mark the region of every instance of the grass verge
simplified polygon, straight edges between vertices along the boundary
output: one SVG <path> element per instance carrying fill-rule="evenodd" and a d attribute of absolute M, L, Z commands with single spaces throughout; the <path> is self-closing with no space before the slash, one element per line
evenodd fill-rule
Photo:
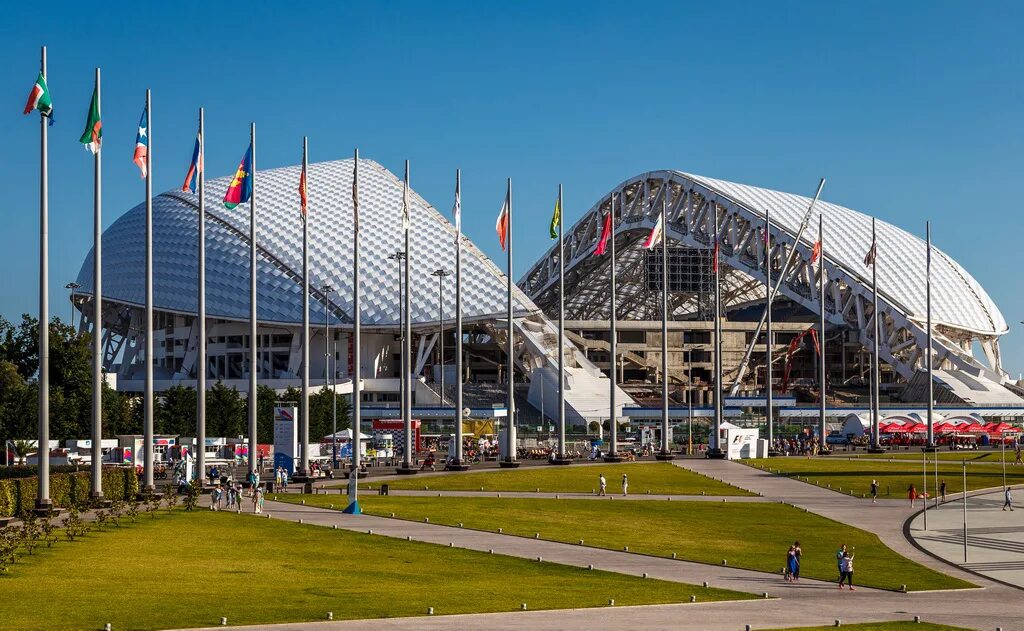
<path fill-rule="evenodd" d="M 920 623 L 915 623 L 911 621 L 892 621 L 890 622 L 866 623 L 843 625 L 843 629 L 855 631 L 971 631 L 965 628 L 924 622 Z M 806 627 L 798 627 L 770 630 L 771 631 L 831 631 L 835 628 L 832 624 L 828 626 Z"/>
<path fill-rule="evenodd" d="M 643 494 L 699 495 L 703 492 L 708 495 L 739 496 L 752 494 L 739 488 L 664 462 L 655 463 L 643 462 L 593 465 L 589 466 L 539 466 L 508 470 L 496 470 L 393 480 L 387 482 L 393 490 L 474 491 L 531 492 L 538 491 L 552 493 L 594 493 L 598 487 L 598 477 L 602 473 L 608 481 L 608 493 L 621 493 L 622 474 L 628 475 L 630 493 Z M 374 489 L 380 484 L 369 484 L 366 488 Z"/>
<path fill-rule="evenodd" d="M 531 610 L 605 606 L 610 598 L 623 605 L 688 602 L 692 594 L 700 601 L 751 598 L 746 594 L 578 568 L 383 537 L 222 512 L 179 510 L 118 528 L 95 532 L 73 542 L 59 542 L 17 562 L 8 574 L 0 575 L 4 627 L 15 629 L 96 629 L 111 621 L 115 629 L 154 629 L 216 625 L 224 615 L 231 625 L 324 620 L 331 610 L 335 619 L 376 618 L 423 615 L 433 606 L 435 615 L 519 610 L 524 601 Z"/>
<path fill-rule="evenodd" d="M 783 504 L 665 501 L 609 501 L 464 497 L 371 496 L 360 499 L 365 513 L 421 521 L 428 517 L 431 523 L 457 525 L 475 529 L 531 537 L 538 533 L 542 539 L 577 544 L 581 538 L 587 546 L 640 553 L 669 558 L 673 552 L 681 559 L 719 565 L 724 558 L 730 566 L 779 573 L 784 563 L 789 544 L 799 539 L 803 550 L 802 576 L 830 581 L 838 579 L 834 554 L 841 543 L 856 548 L 858 584 L 894 590 L 905 584 L 909 590 L 947 589 L 973 587 L 970 583 L 945 575 L 903 557 L 889 549 L 874 534 Z M 279 496 L 282 500 L 326 507 L 338 499 L 326 495 Z"/>

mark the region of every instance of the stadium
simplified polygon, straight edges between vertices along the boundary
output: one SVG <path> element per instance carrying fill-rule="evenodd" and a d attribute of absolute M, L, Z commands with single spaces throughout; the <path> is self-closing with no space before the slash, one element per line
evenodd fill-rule
<path fill-rule="evenodd" d="M 619 404 L 633 408 L 660 399 L 663 380 L 668 379 L 672 405 L 707 405 L 713 387 L 713 292 L 710 250 L 718 217 L 722 266 L 724 389 L 738 396 L 763 394 L 766 339 L 753 337 L 765 303 L 766 258 L 776 278 L 793 248 L 797 253 L 774 304 L 773 353 L 777 391 L 787 391 L 797 400 L 817 400 L 816 353 L 801 334 L 814 325 L 818 314 L 817 267 L 809 264 L 820 212 L 824 215 L 825 340 L 830 402 L 855 404 L 867 398 L 873 322 L 870 270 L 862 261 L 871 244 L 871 216 L 822 201 L 801 240 L 795 241 L 810 198 L 671 171 L 656 171 L 629 178 L 600 198 L 565 234 L 566 404 L 570 423 L 608 418 L 609 366 L 609 256 L 593 256 L 603 220 L 614 198 L 618 289 Z M 330 378 L 343 393 L 352 391 L 352 159 L 317 163 L 309 166 L 311 373 L 316 388 Z M 401 317 L 402 181 L 379 163 L 360 160 L 362 316 L 362 401 L 387 406 L 399 402 Z M 1008 331 L 1005 319 L 981 285 L 951 257 L 934 249 L 932 275 L 936 399 L 944 403 L 974 406 L 1020 406 L 1024 401 L 1000 365 L 999 338 Z M 258 172 L 258 376 L 261 383 L 279 390 L 300 384 L 302 300 L 302 227 L 295 194 L 300 166 Z M 454 375 L 454 277 L 435 274 L 455 270 L 455 228 L 432 205 L 413 192 L 409 278 L 415 406 L 449 404 Z M 174 190 L 154 197 L 154 356 L 156 389 L 194 384 L 197 371 L 197 196 Z M 925 394 L 925 241 L 895 226 L 878 221 L 878 279 L 883 401 L 922 402 Z M 226 210 L 220 202 L 230 177 L 206 182 L 208 358 L 207 377 L 245 390 L 248 373 L 249 207 Z M 104 231 L 103 363 L 122 391 L 143 391 L 145 207 L 140 203 Z M 515 381 L 520 420 L 557 415 L 558 246 L 530 267 L 515 287 Z M 507 360 L 505 356 L 506 280 L 503 271 L 464 236 L 463 263 L 464 377 L 467 407 L 487 407 L 504 402 Z M 669 371 L 661 372 L 661 253 L 640 247 L 664 205 L 667 209 L 666 235 L 669 245 Z M 73 299 L 84 329 L 92 329 L 92 253 L 81 266 Z M 772 212 L 769 256 L 765 257 L 764 208 Z M 739 370 L 748 346 L 754 346 L 748 370 Z"/>

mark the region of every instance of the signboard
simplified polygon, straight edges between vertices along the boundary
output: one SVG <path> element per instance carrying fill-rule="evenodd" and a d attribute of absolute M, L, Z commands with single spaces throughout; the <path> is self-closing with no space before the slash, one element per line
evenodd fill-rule
<path fill-rule="evenodd" d="M 384 434 L 391 434 L 395 445 L 404 445 L 404 421 L 400 420 L 382 419 L 376 419 L 372 421 L 372 433 L 376 442 Z M 417 452 L 421 451 L 420 432 L 421 420 L 411 420 L 413 450 Z"/>
<path fill-rule="evenodd" d="M 289 475 L 293 474 L 295 469 L 295 459 L 297 455 L 297 407 L 275 406 L 274 411 L 274 468 L 283 467 L 288 471 Z"/>

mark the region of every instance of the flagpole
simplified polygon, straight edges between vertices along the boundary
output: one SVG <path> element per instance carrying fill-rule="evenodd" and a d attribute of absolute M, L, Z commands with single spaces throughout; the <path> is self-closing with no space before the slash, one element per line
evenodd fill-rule
<path fill-rule="evenodd" d="M 302 206 L 301 210 L 302 214 L 303 229 L 302 240 L 303 291 L 302 314 L 303 321 L 302 334 L 302 387 L 301 406 L 299 418 L 299 428 L 300 438 L 302 442 L 300 452 L 301 456 L 299 476 L 308 481 L 309 465 L 309 458 L 308 454 L 309 444 L 309 367 L 310 355 L 309 282 L 308 229 L 309 219 L 307 206 Z M 303 191 L 301 193 L 304 197 L 307 191 L 308 139 L 304 135 L 301 174 Z M 336 467 L 336 452 L 331 465 Z M 325 341 L 325 347 L 330 344 L 329 336 Z M 332 398 L 336 395 L 332 387 Z M 329 319 L 329 304 L 328 306 L 328 321 Z M 304 203 L 300 197 L 300 204 Z"/>
<path fill-rule="evenodd" d="M 780 455 L 774 446 L 773 372 L 773 322 L 772 311 L 773 295 L 771 291 L 772 271 L 772 266 L 770 246 L 771 241 L 770 232 L 770 210 L 766 206 L 765 211 L 764 241 L 767 291 L 765 312 L 766 330 L 766 366 L 765 379 L 766 401 L 766 416 L 768 451 L 768 456 L 775 456 Z"/>
<path fill-rule="evenodd" d="M 723 418 L 722 393 L 722 360 L 721 353 L 722 347 L 721 306 L 720 267 L 718 252 L 719 226 L 719 212 L 716 206 L 714 217 L 714 296 L 715 309 L 714 318 L 714 356 L 715 378 L 713 395 L 714 399 L 714 418 L 707 457 L 718 459 L 726 458 L 727 454 L 720 447 L 720 431 Z"/>
<path fill-rule="evenodd" d="M 558 440 L 557 457 L 552 460 L 552 464 L 570 464 L 573 460 L 566 458 L 565 447 L 565 395 L 564 391 L 566 382 L 565 371 L 564 342 L 564 259 L 563 220 L 564 210 L 562 205 L 563 195 L 563 187 L 559 183 L 558 202 L 558 214 L 559 288 L 558 359 L 558 406 Z"/>
<path fill-rule="evenodd" d="M 92 410 L 91 483 L 90 499 L 95 501 L 102 500 L 104 495 L 102 485 L 102 311 L 102 181 L 101 146 L 97 137 L 97 144 L 94 156 L 94 235 L 93 286 L 94 290 L 93 339 L 93 355 L 92 378 L 93 383 Z M 101 76 L 100 68 L 95 68 L 95 90 L 98 111 L 100 102 Z"/>
<path fill-rule="evenodd" d="M 250 273 L 249 374 L 248 421 L 249 451 L 248 460 L 248 470 L 251 477 L 255 473 L 256 486 L 260 483 L 257 459 L 258 454 L 257 419 L 258 403 L 257 396 L 257 375 L 259 367 L 257 348 L 258 337 L 257 322 L 257 255 L 256 251 L 257 235 L 256 212 L 256 168 L 257 163 L 255 122 L 251 122 L 250 131 L 250 141 L 252 152 L 251 168 L 252 172 L 251 178 L 252 186 L 250 200 Z"/>
<path fill-rule="evenodd" d="M 40 252 L 38 337 L 39 357 L 38 442 L 37 449 L 38 471 L 38 487 L 35 507 L 37 512 L 49 512 L 53 506 L 50 496 L 49 476 L 50 472 L 49 443 L 49 315 L 48 292 L 48 121 L 46 116 L 40 115 Z M 47 72 L 47 51 L 44 45 L 41 49 L 41 73 L 45 83 Z"/>
<path fill-rule="evenodd" d="M 205 130 L 204 107 L 199 107 L 199 140 L 198 187 L 198 323 L 197 392 L 197 426 L 195 479 L 199 480 L 201 485 L 205 477 L 206 402 L 207 350 L 206 319 L 206 299 L 205 288 L 206 284 L 205 227 Z"/>
<path fill-rule="evenodd" d="M 872 407 L 871 450 L 882 451 L 879 442 L 880 396 L 879 327 L 880 314 L 878 308 L 877 277 L 878 253 L 876 235 L 876 220 L 872 217 L 872 249 L 874 256 L 872 263 L 873 346 L 872 379 L 873 386 Z"/>
<path fill-rule="evenodd" d="M 350 514 L 361 514 L 361 508 L 358 501 L 358 484 L 360 468 L 361 447 L 361 293 L 359 276 L 360 258 L 360 229 L 358 188 L 359 154 L 358 147 L 354 152 L 352 195 L 353 203 L 353 332 L 352 342 L 353 362 L 352 381 L 353 385 L 352 396 L 352 419 L 350 424 L 352 456 L 352 466 L 348 481 L 348 493 L 349 503 L 343 512 Z"/>
<path fill-rule="evenodd" d="M 456 175 L 456 209 L 459 215 L 456 219 L 457 226 L 456 251 L 456 319 L 455 326 L 456 348 L 455 367 L 457 378 L 457 385 L 455 403 L 456 410 L 455 427 L 456 453 L 451 469 L 459 471 L 469 469 L 468 463 L 464 463 L 463 434 L 463 339 L 461 277 L 462 253 L 461 214 L 461 171 L 457 168 Z"/>
<path fill-rule="evenodd" d="M 826 441 L 827 436 L 826 417 L 827 375 L 825 348 L 826 314 L 825 299 L 826 279 L 823 219 L 823 213 L 819 213 L 819 228 L 818 232 L 819 250 L 818 262 L 819 266 L 819 330 L 820 338 L 818 346 L 819 354 L 819 386 L 820 390 L 819 405 L 819 455 L 826 455 L 831 452 Z"/>
<path fill-rule="evenodd" d="M 403 460 L 397 473 L 407 475 L 415 474 L 414 461 L 411 411 L 413 380 L 411 354 L 411 325 L 410 292 L 411 279 L 410 272 L 410 248 L 411 208 L 407 208 L 410 182 L 410 163 L 406 159 L 403 196 L 403 213 L 408 213 L 408 217 L 403 214 L 404 242 L 404 267 L 406 280 L 404 290 L 404 326 L 402 362 L 402 370 L 406 377 L 406 387 L 402 397 L 402 410 L 404 437 Z"/>
<path fill-rule="evenodd" d="M 926 245 L 927 249 L 926 260 L 926 318 L 928 346 L 926 353 L 928 382 L 927 387 L 928 400 L 927 405 L 927 451 L 935 451 L 934 428 L 933 357 L 933 340 L 931 298 L 931 265 L 932 251 L 930 231 L 930 221 L 926 221 Z"/>
<path fill-rule="evenodd" d="M 668 438 L 669 416 L 669 387 L 668 336 L 667 324 L 669 315 L 668 306 L 669 277 L 668 272 L 668 236 L 667 213 L 667 191 L 662 197 L 661 221 L 662 227 L 661 241 L 662 245 L 662 302 L 661 306 L 662 326 L 662 406 L 661 443 L 660 449 L 656 456 L 656 460 L 671 460 L 672 456 L 669 447 Z"/>
<path fill-rule="evenodd" d="M 516 448 L 515 406 L 514 395 L 514 321 L 512 247 L 512 189 L 511 178 L 508 178 L 506 198 L 508 202 L 506 244 L 507 242 L 507 272 L 506 276 L 507 290 L 507 338 L 506 343 L 507 367 L 506 371 L 507 385 L 507 405 L 506 456 L 499 466 L 506 468 L 517 468 L 520 464 L 517 459 Z"/>
<path fill-rule="evenodd" d="M 153 465 L 154 461 L 153 444 L 154 422 L 154 369 L 153 352 L 154 345 L 153 306 L 153 218 L 152 195 L 152 157 L 153 153 L 152 126 L 151 90 L 146 89 L 146 129 L 147 139 L 145 193 L 146 220 L 145 224 L 145 352 L 144 423 L 144 478 L 142 488 L 142 493 L 151 493 L 155 492 Z"/>
<path fill-rule="evenodd" d="M 615 226 L 614 201 L 615 197 L 614 192 L 610 196 L 610 205 L 609 212 L 611 220 L 611 227 L 609 239 L 610 269 L 610 328 L 609 351 L 610 364 L 609 419 L 609 449 L 604 459 L 607 462 L 619 462 L 623 459 L 618 452 L 616 391 L 617 387 L 617 299 Z"/>

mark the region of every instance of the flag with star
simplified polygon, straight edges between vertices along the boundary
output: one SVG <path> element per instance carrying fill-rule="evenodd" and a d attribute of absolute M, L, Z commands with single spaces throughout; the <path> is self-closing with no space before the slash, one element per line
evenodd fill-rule
<path fill-rule="evenodd" d="M 133 157 L 133 161 L 140 169 L 142 178 L 147 177 L 147 160 L 149 141 L 149 122 L 148 107 L 145 107 L 140 120 L 137 133 L 136 144 Z"/>
<path fill-rule="evenodd" d="M 236 172 L 230 183 L 224 198 L 224 204 L 226 208 L 233 209 L 240 204 L 250 201 L 253 187 L 252 176 L 252 156 L 253 150 L 251 142 L 240 163 Z"/>

